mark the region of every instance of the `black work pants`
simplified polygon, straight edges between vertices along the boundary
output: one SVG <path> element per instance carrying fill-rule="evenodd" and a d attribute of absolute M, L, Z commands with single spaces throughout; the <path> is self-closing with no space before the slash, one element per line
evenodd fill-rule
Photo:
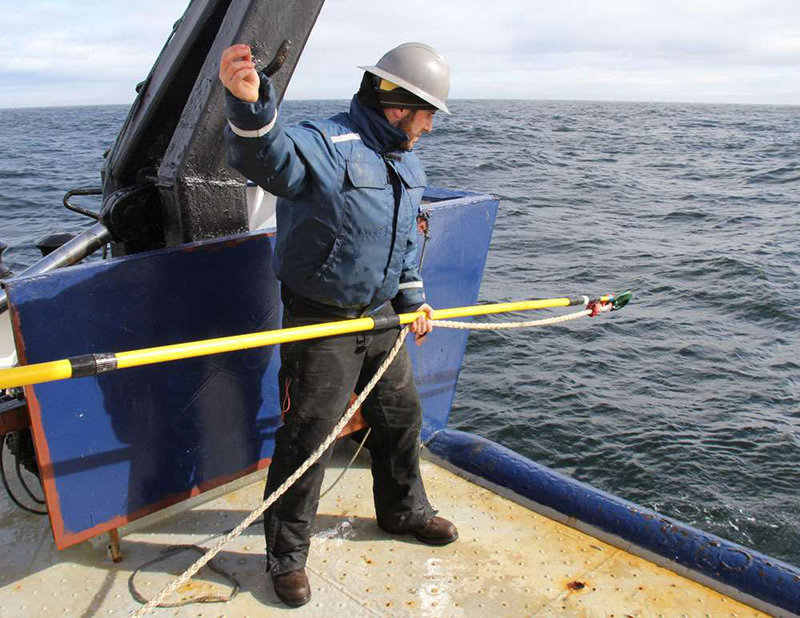
<path fill-rule="evenodd" d="M 275 450 L 269 470 L 265 496 L 269 495 L 309 457 L 330 433 L 348 406 L 351 392 L 360 392 L 376 372 L 396 341 L 398 329 L 387 329 L 325 338 L 281 345 L 281 366 L 279 380 L 284 422 L 275 435 Z M 373 493 L 377 522 L 385 530 L 398 533 L 426 521 L 435 514 L 427 499 L 419 469 L 419 435 L 421 424 L 421 407 L 408 352 L 404 346 L 362 406 L 362 414 L 372 430 L 367 443 L 372 459 Z M 273 576 L 305 567 L 325 467 L 332 453 L 330 448 L 267 512 L 264 523 L 267 549 L 268 570 Z M 343 319 L 305 304 L 297 297 L 284 298 L 284 328 Z M 387 304 L 377 314 L 392 314 L 394 310 Z"/>

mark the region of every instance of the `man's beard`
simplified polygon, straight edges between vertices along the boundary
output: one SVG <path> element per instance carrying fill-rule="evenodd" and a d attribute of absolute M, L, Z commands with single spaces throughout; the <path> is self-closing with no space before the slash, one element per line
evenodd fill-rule
<path fill-rule="evenodd" d="M 408 151 L 412 150 L 414 144 L 421 134 L 421 132 L 416 135 L 411 135 L 411 130 L 415 117 L 418 112 L 415 110 L 400 120 L 397 128 L 408 136 L 407 140 L 401 142 L 400 147 L 404 150 Z"/>

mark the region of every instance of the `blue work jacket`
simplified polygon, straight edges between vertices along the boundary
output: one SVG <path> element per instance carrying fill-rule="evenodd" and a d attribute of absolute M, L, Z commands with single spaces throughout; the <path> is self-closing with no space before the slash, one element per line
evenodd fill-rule
<path fill-rule="evenodd" d="M 229 122 L 225 134 L 229 165 L 277 197 L 277 234 L 274 259 L 277 277 L 296 294 L 338 309 L 346 316 L 367 315 L 390 300 L 398 312 L 416 310 L 425 300 L 423 284 L 416 265 L 417 215 L 427 179 L 420 161 L 414 153 L 399 148 L 407 136 L 389 124 L 382 112 L 361 105 L 355 96 L 348 111 L 327 119 L 284 128 L 278 116 L 274 89 L 262 73 L 259 102 L 246 104 L 226 91 L 226 109 Z"/>

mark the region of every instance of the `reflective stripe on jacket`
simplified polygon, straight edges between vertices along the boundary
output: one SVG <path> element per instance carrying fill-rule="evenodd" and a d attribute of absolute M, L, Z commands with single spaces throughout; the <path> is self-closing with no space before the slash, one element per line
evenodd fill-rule
<path fill-rule="evenodd" d="M 275 251 L 275 267 L 278 278 L 298 295 L 357 314 L 370 313 L 390 299 L 398 312 L 414 310 L 425 301 L 424 289 L 416 265 L 416 218 L 427 179 L 417 155 L 399 148 L 406 134 L 388 124 L 382 112 L 361 106 L 354 96 L 349 113 L 341 113 L 327 120 L 307 122 L 284 129 L 276 111 L 274 89 L 262 73 L 260 101 L 247 104 L 226 92 L 228 162 L 232 167 L 277 197 L 277 237 Z"/>

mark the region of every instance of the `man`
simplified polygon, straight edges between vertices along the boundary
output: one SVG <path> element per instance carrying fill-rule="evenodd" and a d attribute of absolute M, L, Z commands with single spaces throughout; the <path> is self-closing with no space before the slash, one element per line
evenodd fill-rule
<path fill-rule="evenodd" d="M 228 161 L 232 167 L 278 197 L 275 263 L 284 305 L 283 327 L 289 327 L 364 316 L 389 316 L 397 312 L 422 311 L 426 314 L 410 325 L 419 345 L 431 330 L 431 307 L 425 303 L 424 286 L 416 266 L 416 219 L 426 182 L 424 170 L 412 149 L 419 137 L 432 129 L 432 118 L 437 109 L 449 114 L 445 104 L 449 88 L 449 68 L 445 60 L 427 44 L 407 43 L 387 52 L 375 66 L 368 66 L 348 113 L 284 129 L 279 120 L 274 91 L 266 76 L 256 72 L 249 46 L 236 44 L 223 52 L 219 74 L 226 91 Z M 279 381 L 284 423 L 276 433 L 276 445 L 265 492 L 268 496 L 309 457 L 341 418 L 353 391 L 360 391 L 381 365 L 398 334 L 391 329 L 282 345 Z M 362 414 L 372 430 L 367 444 L 372 456 L 373 492 L 378 526 L 389 533 L 413 535 L 422 542 L 440 546 L 458 539 L 455 525 L 437 516 L 427 499 L 419 470 L 419 438 L 421 409 L 407 350 L 403 348 L 363 405 Z M 304 568 L 328 452 L 272 506 L 265 518 L 268 569 L 278 596 L 288 605 L 301 606 L 311 598 Z"/>

